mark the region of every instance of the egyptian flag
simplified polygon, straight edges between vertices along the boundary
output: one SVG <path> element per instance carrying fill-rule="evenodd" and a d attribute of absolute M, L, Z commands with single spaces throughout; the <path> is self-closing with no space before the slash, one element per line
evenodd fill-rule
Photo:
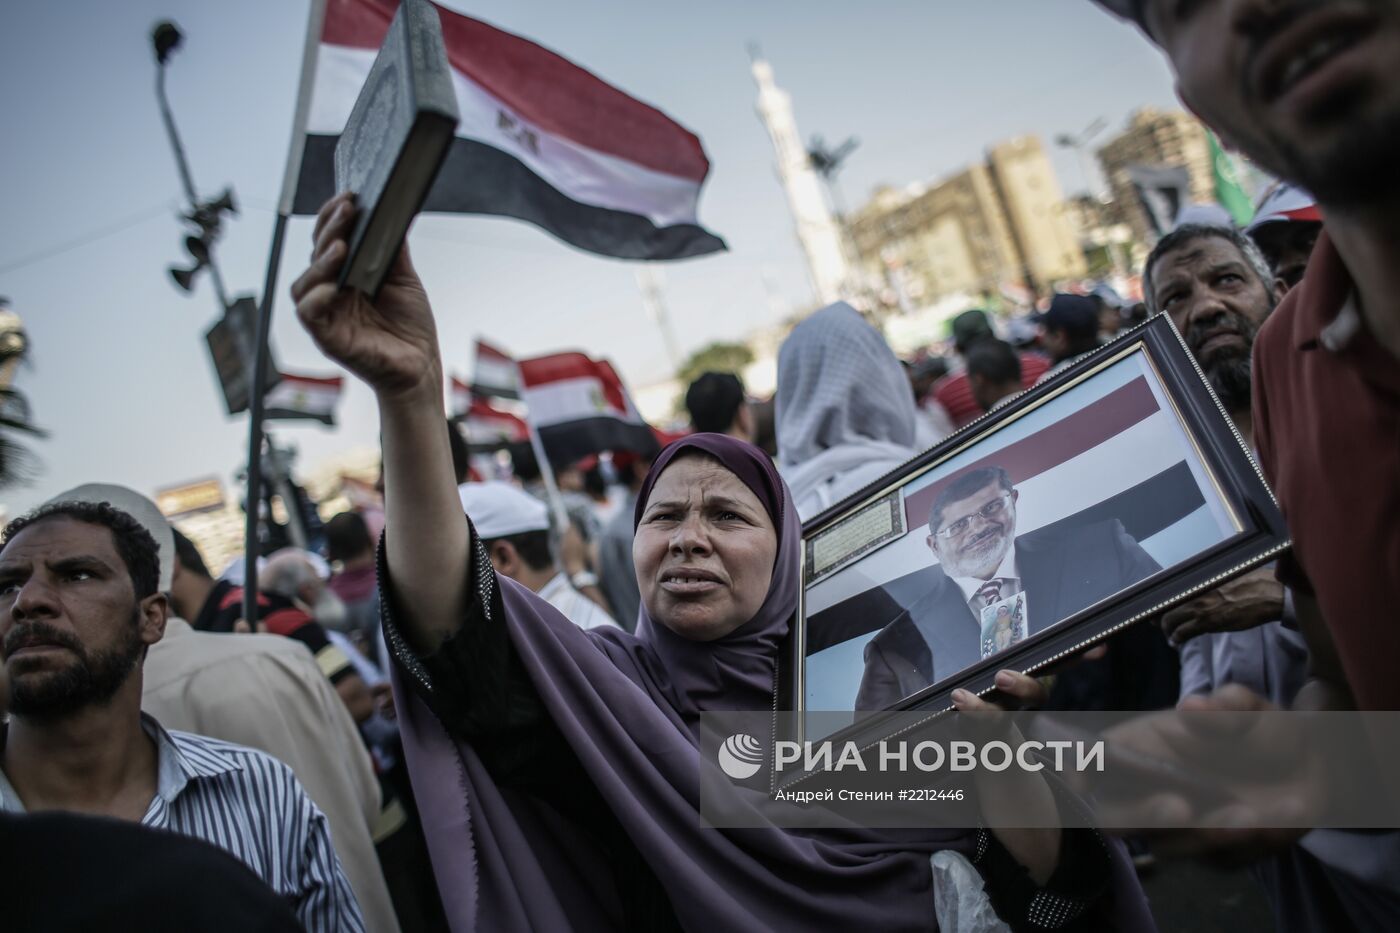
<path fill-rule="evenodd" d="M 516 415 L 492 406 L 485 398 L 473 398 L 462 420 L 466 428 L 469 447 L 475 452 L 499 450 L 515 443 L 529 443 L 529 432 L 527 423 Z"/>
<path fill-rule="evenodd" d="M 474 395 L 515 400 L 521 398 L 519 370 L 516 362 L 509 354 L 479 339 L 476 343 L 471 391 Z"/>
<path fill-rule="evenodd" d="M 1253 220 L 1246 229 L 1246 233 L 1252 234 L 1265 225 L 1292 222 L 1322 222 L 1323 218 L 1313 196 L 1304 190 L 1283 182 L 1276 182 L 1266 193 L 1259 205 Z"/>
<path fill-rule="evenodd" d="M 327 425 L 334 425 L 334 410 L 338 402 L 343 385 L 343 377 L 314 377 L 281 373 L 279 382 L 267 392 L 264 398 L 266 419 L 307 419 L 319 421 Z"/>
<path fill-rule="evenodd" d="M 654 433 L 637 411 L 613 367 L 606 361 L 596 361 L 579 352 L 567 352 L 519 361 L 524 400 L 529 408 L 529 417 L 551 462 L 559 464 L 573 463 L 591 454 L 622 450 L 651 454 L 658 450 Z"/>
<path fill-rule="evenodd" d="M 450 380 L 450 410 L 452 418 L 460 420 L 465 417 L 471 406 L 474 396 L 469 385 L 455 375 Z"/>
<path fill-rule="evenodd" d="M 699 138 L 658 110 L 631 97 L 550 50 L 437 4 L 461 121 L 441 171 L 422 208 L 426 211 L 501 215 L 531 222 L 579 249 L 625 259 L 678 259 L 726 249 L 724 242 L 698 225 L 697 202 L 709 165 Z M 398 0 L 313 0 L 312 23 L 303 70 L 301 99 L 281 207 L 295 214 L 314 214 L 333 193 L 333 151 L 389 26 Z"/>

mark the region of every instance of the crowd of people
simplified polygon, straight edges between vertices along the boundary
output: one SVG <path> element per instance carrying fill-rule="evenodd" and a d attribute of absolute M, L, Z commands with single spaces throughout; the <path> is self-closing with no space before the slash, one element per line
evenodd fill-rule
<path fill-rule="evenodd" d="M 840 303 L 801 320 L 780 348 L 774 398 L 750 399 L 738 373 L 703 373 L 684 393 L 690 431 L 649 451 L 602 451 L 584 461 L 541 465 L 522 452 L 501 476 L 474 476 L 465 437 L 442 414 L 443 371 L 428 294 L 403 250 L 376 299 L 336 287 L 355 204 L 339 194 L 318 215 L 311 264 L 291 288 L 301 322 L 323 352 L 373 388 L 382 421 L 382 503 L 328 517 L 313 549 L 279 548 L 259 564 L 256 618 L 245 618 L 241 563 L 214 575 L 196 546 L 139 493 L 99 481 L 61 493 L 6 527 L 0 542 L 0 887 L 7 930 L 831 930 L 1155 930 L 1137 873 L 1154 845 L 1249 862 L 1283 931 L 1392 930 L 1400 927 L 1400 835 L 1393 831 L 1199 830 L 1124 839 L 1092 829 L 714 829 L 698 819 L 698 726 L 702 712 L 773 709 L 775 665 L 800 603 L 802 524 L 1149 317 L 1168 315 L 1276 494 L 1293 542 L 1285 556 L 1125 631 L 1048 683 L 1011 670 L 996 675 L 1002 703 L 1065 709 L 1392 710 L 1400 708 L 1400 482 L 1400 319 L 1389 296 L 1400 287 L 1400 2 L 1099 0 L 1140 27 L 1172 62 L 1182 99 L 1227 142 L 1282 178 L 1248 228 L 1186 221 L 1159 240 L 1141 268 L 1141 304 L 1104 286 L 1065 289 L 1022 320 L 971 309 L 953 319 L 944 343 L 901 362 L 866 316 Z M 985 492 L 983 511 L 1016 502 L 1011 479 L 987 469 L 934 505 Z M 1024 785 L 1024 803 L 1055 811 L 1065 791 L 1038 778 Z M 871 709 L 903 695 L 890 672 L 861 685 Z M 955 691 L 958 710 L 984 709 L 989 700 Z M 955 569 L 949 545 L 930 533 L 929 548 Z M 981 605 L 948 587 L 957 610 Z"/>

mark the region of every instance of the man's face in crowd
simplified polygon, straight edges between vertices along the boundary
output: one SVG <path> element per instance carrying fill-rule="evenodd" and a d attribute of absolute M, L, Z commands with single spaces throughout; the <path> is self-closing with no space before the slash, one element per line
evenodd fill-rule
<path fill-rule="evenodd" d="M 1400 184 L 1395 168 L 1400 162 L 1400 0 L 1147 0 L 1147 27 L 1174 64 L 1180 98 L 1230 144 L 1237 147 L 1268 169 L 1311 190 L 1321 202 L 1334 206 L 1362 206 L 1373 201 L 1379 187 Z"/>
<path fill-rule="evenodd" d="M 1042 335 L 1041 341 L 1043 349 L 1054 359 L 1059 359 L 1067 354 L 1069 345 L 1068 333 L 1061 330 L 1045 329 Z"/>
<path fill-rule="evenodd" d="M 108 528 L 61 516 L 45 519 L 20 531 L 0 553 L 0 647 L 10 685 L 10 709 L 15 716 L 40 718 L 64 716 L 90 705 L 105 703 L 125 684 L 142 657 L 145 647 L 161 639 L 165 622 L 165 598 L 157 594 L 138 601 L 130 575 Z"/>
<path fill-rule="evenodd" d="M 982 410 L 989 411 L 1000 399 L 997 388 L 991 379 L 981 373 L 969 373 L 968 382 L 975 401 Z"/>
<path fill-rule="evenodd" d="M 1250 355 L 1255 334 L 1275 304 L 1276 296 L 1260 279 L 1239 248 L 1227 239 L 1212 236 L 1196 239 L 1160 256 L 1151 271 L 1154 304 L 1170 316 L 1227 409 L 1235 412 L 1248 407 L 1250 387 Z"/>
<path fill-rule="evenodd" d="M 571 466 L 556 472 L 556 482 L 559 489 L 563 491 L 576 492 L 582 492 L 584 488 L 583 473 L 575 467 Z"/>
<path fill-rule="evenodd" d="M 1017 492 L 1005 490 L 999 483 L 993 481 L 969 497 L 951 502 L 944 508 L 937 527 L 931 527 L 927 543 L 949 576 L 988 579 L 995 573 L 1011 546 L 1015 533 Z"/>
<path fill-rule="evenodd" d="M 1313 248 L 1322 228 L 1322 223 L 1310 221 L 1289 221 L 1268 224 L 1255 231 L 1252 237 L 1265 255 L 1276 278 L 1285 293 L 1302 281 Z"/>
<path fill-rule="evenodd" d="M 270 576 L 288 567 L 295 567 L 298 579 L 302 581 L 298 587 L 294 599 L 306 613 L 322 626 L 338 630 L 344 627 L 346 620 L 346 607 L 342 600 L 334 594 L 319 575 L 315 566 L 300 553 L 289 549 L 270 558 L 264 571 Z"/>
<path fill-rule="evenodd" d="M 1099 312 L 1099 329 L 1101 334 L 1110 337 L 1117 334 L 1122 328 L 1122 319 L 1118 309 L 1105 302 L 1101 302 Z"/>

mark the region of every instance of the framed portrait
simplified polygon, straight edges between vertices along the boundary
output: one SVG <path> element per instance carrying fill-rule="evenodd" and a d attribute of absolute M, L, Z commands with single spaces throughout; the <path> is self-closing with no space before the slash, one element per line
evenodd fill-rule
<path fill-rule="evenodd" d="M 948 709 L 953 688 L 989 693 L 995 672 L 1006 667 L 1037 675 L 1130 625 L 1154 619 L 1168 608 L 1276 557 L 1288 544 L 1282 517 L 1245 442 L 1222 408 L 1169 318 L 1161 314 L 960 430 L 918 457 L 804 524 L 802 605 L 780 665 L 777 707 L 783 710 L 849 714 L 851 725 L 877 710 Z"/>

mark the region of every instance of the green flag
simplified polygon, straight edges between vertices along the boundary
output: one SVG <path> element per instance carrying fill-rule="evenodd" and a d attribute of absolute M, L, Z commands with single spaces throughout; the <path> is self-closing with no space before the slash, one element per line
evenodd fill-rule
<path fill-rule="evenodd" d="M 1223 150 L 1214 134 L 1208 132 L 1213 174 L 1215 196 L 1218 203 L 1230 214 L 1237 226 L 1243 227 L 1252 220 L 1255 212 L 1252 202 L 1243 189 L 1239 181 L 1235 163 L 1231 156 Z"/>

